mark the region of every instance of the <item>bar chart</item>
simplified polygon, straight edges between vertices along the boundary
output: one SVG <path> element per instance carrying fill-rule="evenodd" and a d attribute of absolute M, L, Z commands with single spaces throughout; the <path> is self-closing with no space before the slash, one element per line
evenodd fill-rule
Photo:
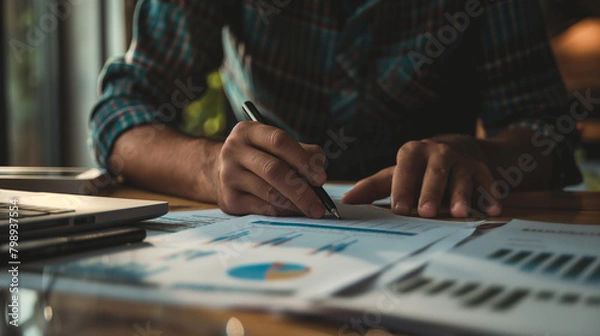
<path fill-rule="evenodd" d="M 292 241 L 303 236 L 303 234 L 299 233 L 291 233 L 263 241 L 256 243 L 253 247 L 255 248 L 265 246 L 272 246 L 270 247 L 280 246 Z"/>
<path fill-rule="evenodd" d="M 541 251 L 517 250 L 505 248 L 501 248 L 494 251 L 487 256 L 488 260 L 504 264 L 504 265 L 518 268 L 520 272 L 533 273 L 537 273 L 544 276 L 557 278 L 568 281 L 578 281 L 590 285 L 595 285 L 600 286 L 600 257 L 591 255 L 578 255 L 571 253 L 557 253 L 545 251 Z"/>

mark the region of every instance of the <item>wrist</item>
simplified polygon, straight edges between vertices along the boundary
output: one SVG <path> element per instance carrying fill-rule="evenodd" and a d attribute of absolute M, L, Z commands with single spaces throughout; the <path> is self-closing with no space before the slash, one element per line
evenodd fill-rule
<path fill-rule="evenodd" d="M 222 142 L 201 138 L 194 141 L 191 149 L 195 154 L 192 159 L 195 164 L 192 171 L 193 181 L 194 198 L 202 201 L 215 203 L 217 199 L 217 195 L 220 189 L 218 179 L 220 167 L 218 158 L 223 144 Z"/>
<path fill-rule="evenodd" d="M 493 137 L 485 139 L 478 139 L 479 145 L 485 157 L 486 163 L 491 172 L 497 180 L 503 180 L 511 182 L 511 189 L 531 189 L 548 188 L 551 180 L 553 167 L 553 160 L 551 155 L 544 155 L 539 148 L 535 147 L 532 141 L 533 130 L 521 128 L 515 128 L 503 132 Z M 518 179 L 518 183 L 513 182 Z M 513 178 L 509 177 L 511 173 Z"/>

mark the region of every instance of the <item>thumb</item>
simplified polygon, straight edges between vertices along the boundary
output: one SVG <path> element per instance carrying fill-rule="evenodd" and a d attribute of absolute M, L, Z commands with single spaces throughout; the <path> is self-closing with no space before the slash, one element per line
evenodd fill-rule
<path fill-rule="evenodd" d="M 342 200 L 343 203 L 352 204 L 369 204 L 377 200 L 385 198 L 390 196 L 392 180 L 394 169 L 394 167 L 388 167 L 371 176 L 359 181 L 350 191 L 343 195 Z"/>

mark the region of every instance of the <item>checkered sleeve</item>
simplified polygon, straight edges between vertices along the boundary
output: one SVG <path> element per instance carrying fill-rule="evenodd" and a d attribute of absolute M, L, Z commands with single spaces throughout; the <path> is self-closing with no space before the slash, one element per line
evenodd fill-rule
<path fill-rule="evenodd" d="M 576 128 L 576 122 L 570 114 L 571 101 L 560 76 L 550 45 L 539 1 L 505 0 L 497 1 L 489 0 L 485 3 L 481 23 L 482 59 L 479 70 L 482 87 L 483 109 L 481 117 L 488 136 L 492 136 L 505 129 L 519 127 L 533 130 L 532 144 L 541 150 L 543 155 L 552 155 L 554 161 L 552 186 L 556 188 L 577 183 L 582 179 L 573 157 L 574 149 L 579 140 L 579 134 Z"/>
<path fill-rule="evenodd" d="M 100 76 L 100 98 L 92 111 L 89 124 L 93 151 L 99 164 L 104 167 L 108 167 L 108 159 L 116 139 L 125 131 L 141 124 L 165 124 L 177 122 L 184 106 L 200 97 L 204 91 L 206 74 L 218 67 L 222 60 L 221 31 L 224 24 L 223 8 L 219 1 L 207 0 L 141 0 L 137 6 L 134 21 L 134 36 L 129 49 L 124 57 L 116 58 L 108 61 Z"/>

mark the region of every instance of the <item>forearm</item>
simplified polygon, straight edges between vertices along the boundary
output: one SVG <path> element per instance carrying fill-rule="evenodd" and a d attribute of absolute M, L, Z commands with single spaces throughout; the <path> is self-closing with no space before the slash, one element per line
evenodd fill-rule
<path fill-rule="evenodd" d="M 491 138 L 480 140 L 478 142 L 487 165 L 494 177 L 495 181 L 504 181 L 512 189 L 518 189 L 522 190 L 533 189 L 545 189 L 549 188 L 552 177 L 553 169 L 553 157 L 552 153 L 545 153 L 542 148 L 535 146 L 532 138 L 534 131 L 522 128 L 515 128 L 506 130 Z"/>
<path fill-rule="evenodd" d="M 116 141 L 110 156 L 110 163 L 112 171 L 121 175 L 128 183 L 159 192 L 196 200 L 215 203 L 216 199 L 213 173 L 215 169 L 214 165 L 220 150 L 222 143 L 209 140 L 189 137 L 169 127 L 156 125 L 141 125 L 122 134 Z"/>

